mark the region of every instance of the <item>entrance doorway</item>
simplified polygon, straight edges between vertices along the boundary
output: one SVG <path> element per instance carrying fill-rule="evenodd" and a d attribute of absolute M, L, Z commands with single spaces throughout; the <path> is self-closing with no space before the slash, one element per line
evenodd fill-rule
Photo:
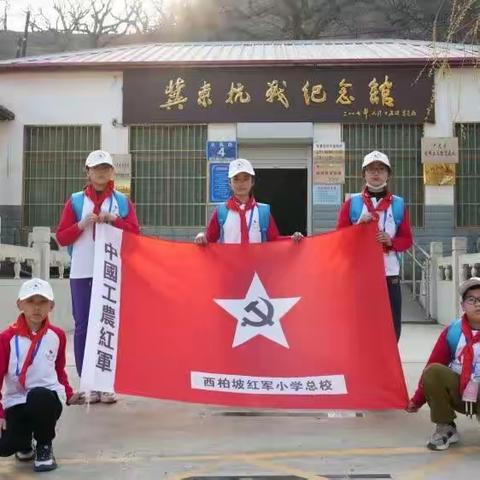
<path fill-rule="evenodd" d="M 267 203 L 271 205 L 271 212 L 282 235 L 290 235 L 296 231 L 298 231 L 307 236 L 307 208 L 308 200 L 307 195 L 308 173 L 307 168 L 255 168 L 256 180 L 254 191 L 254 196 L 258 202 Z"/>

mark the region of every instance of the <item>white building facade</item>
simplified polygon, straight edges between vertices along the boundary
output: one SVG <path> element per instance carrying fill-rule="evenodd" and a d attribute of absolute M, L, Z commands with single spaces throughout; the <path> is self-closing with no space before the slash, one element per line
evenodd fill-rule
<path fill-rule="evenodd" d="M 369 42 L 336 42 L 189 44 L 131 46 L 85 52 L 76 52 L 0 62 L 0 105 L 15 118 L 0 120 L 0 216 L 2 220 L 1 242 L 21 243 L 32 226 L 55 226 L 65 199 L 84 184 L 83 162 L 88 151 L 99 148 L 131 158 L 131 192 L 144 233 L 189 240 L 205 225 L 217 194 L 212 191 L 215 174 L 208 161 L 207 142 L 222 142 L 234 144 L 237 156 L 249 158 L 259 172 L 256 195 L 280 213 L 279 224 L 284 233 L 299 229 L 311 234 L 334 228 L 341 200 L 361 186 L 360 169 L 362 155 L 374 149 L 384 150 L 392 159 L 394 192 L 406 197 L 418 241 L 424 244 L 436 240 L 444 241 L 447 252 L 451 235 L 467 236 L 473 245 L 480 233 L 480 71 L 474 66 L 480 55 L 464 46 L 431 46 L 426 42 L 373 41 Z M 427 73 L 432 59 L 443 57 L 451 66 L 432 71 L 433 97 L 427 88 L 422 101 L 434 107 L 427 122 L 419 109 L 416 121 L 400 116 L 394 121 L 343 116 L 338 118 L 303 116 L 303 96 L 297 87 L 298 104 L 281 106 L 267 119 L 265 98 L 257 105 L 260 121 L 253 110 L 248 119 L 242 114 L 219 115 L 198 112 L 193 116 L 174 105 L 175 115 L 169 121 L 167 108 L 161 108 L 161 99 L 168 100 L 167 83 L 152 96 L 150 83 L 143 89 L 143 78 L 153 78 L 157 72 L 173 80 L 208 70 L 213 78 L 223 75 L 234 85 L 238 69 L 248 76 L 275 67 L 279 86 L 292 95 L 291 79 L 282 83 L 279 72 L 290 78 L 299 72 L 299 84 L 305 86 L 307 69 L 337 72 L 336 83 L 368 68 L 384 74 L 407 69 Z M 459 158 L 454 185 L 424 186 L 421 153 L 421 138 L 459 138 Z M 345 182 L 328 187 L 317 182 L 313 154 L 315 144 L 336 145 L 345 144 Z M 138 73 L 139 83 L 127 84 L 126 78 L 132 70 Z M 354 82 L 346 96 L 354 97 L 360 88 Z M 338 107 L 333 100 L 340 92 L 329 90 L 333 109 Z M 198 76 L 201 86 L 211 81 L 203 73 Z M 405 87 L 415 91 L 415 83 Z M 391 86 L 392 97 L 398 86 Z"/>

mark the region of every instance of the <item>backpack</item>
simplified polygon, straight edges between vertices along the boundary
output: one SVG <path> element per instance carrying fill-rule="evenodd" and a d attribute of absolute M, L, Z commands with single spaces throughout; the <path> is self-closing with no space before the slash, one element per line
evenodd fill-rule
<path fill-rule="evenodd" d="M 117 202 L 119 210 L 119 217 L 124 218 L 129 214 L 129 206 L 128 199 L 123 193 L 113 190 L 110 200 L 109 212 L 111 211 L 113 198 L 114 197 Z M 72 193 L 71 200 L 72 206 L 74 211 L 77 222 L 81 220 L 83 209 L 85 195 L 83 191 Z"/>
<path fill-rule="evenodd" d="M 454 358 L 460 338 L 462 333 L 461 324 L 462 324 L 461 319 L 457 319 L 451 323 L 448 327 L 447 335 L 446 339 L 449 349 L 451 353 L 451 357 Z"/>
<path fill-rule="evenodd" d="M 260 230 L 261 232 L 261 238 L 262 242 L 267 241 L 267 233 L 269 225 L 270 215 L 270 205 L 262 203 L 257 203 L 256 205 L 258 209 Z M 224 243 L 224 226 L 228 213 L 228 208 L 225 202 L 222 204 L 216 207 L 218 221 L 220 226 L 220 243 Z"/>
<path fill-rule="evenodd" d="M 363 198 L 361 193 L 357 193 L 351 195 L 350 210 L 350 219 L 353 225 L 357 223 L 361 215 L 363 209 L 364 203 Z M 398 230 L 399 225 L 402 223 L 404 215 L 405 207 L 404 198 L 394 195 L 393 194 L 392 207 L 392 211 L 395 224 Z"/>
<path fill-rule="evenodd" d="M 112 207 L 113 197 L 115 197 L 119 210 L 119 217 L 124 218 L 129 214 L 129 206 L 128 199 L 123 193 L 113 190 L 110 198 L 109 213 Z M 77 222 L 81 221 L 82 215 L 85 195 L 83 191 L 79 191 L 81 192 L 76 192 L 71 195 L 71 202 L 72 206 Z M 72 256 L 73 249 L 73 245 L 69 245 L 67 248 L 69 254 Z"/>

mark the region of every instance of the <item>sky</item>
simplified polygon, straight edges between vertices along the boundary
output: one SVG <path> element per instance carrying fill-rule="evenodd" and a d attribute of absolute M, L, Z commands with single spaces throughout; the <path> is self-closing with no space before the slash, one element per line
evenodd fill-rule
<path fill-rule="evenodd" d="M 33 10 L 36 10 L 40 8 L 44 9 L 44 11 L 48 11 L 53 3 L 53 0 L 0 0 L 1 14 L 2 19 L 3 15 L 5 1 L 8 1 L 10 5 L 8 12 L 7 26 L 9 30 L 23 31 L 26 17 L 25 12 L 29 7 Z"/>
<path fill-rule="evenodd" d="M 5 1 L 9 2 L 10 6 L 8 14 L 8 21 L 7 25 L 9 30 L 23 31 L 25 23 L 25 12 L 29 7 L 34 11 L 38 11 L 41 7 L 46 14 L 52 11 L 52 6 L 55 0 L 0 0 L 0 16 L 3 20 L 3 14 Z M 123 6 L 124 4 L 124 0 L 114 0 L 114 5 Z M 144 1 L 148 4 L 149 0 Z"/>

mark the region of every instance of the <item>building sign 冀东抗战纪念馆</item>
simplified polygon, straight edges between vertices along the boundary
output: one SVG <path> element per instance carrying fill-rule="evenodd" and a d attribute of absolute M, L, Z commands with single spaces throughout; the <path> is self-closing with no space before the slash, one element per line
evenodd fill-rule
<path fill-rule="evenodd" d="M 347 123 L 421 123 L 434 121 L 434 113 L 430 104 L 433 82 L 432 76 L 420 75 L 416 67 L 368 67 L 355 69 L 341 68 L 290 67 L 278 68 L 266 67 L 254 69 L 248 68 L 227 68 L 214 70 L 205 68 L 153 69 L 133 69 L 124 72 L 123 105 L 124 123 L 204 123 L 269 122 L 324 122 Z"/>

